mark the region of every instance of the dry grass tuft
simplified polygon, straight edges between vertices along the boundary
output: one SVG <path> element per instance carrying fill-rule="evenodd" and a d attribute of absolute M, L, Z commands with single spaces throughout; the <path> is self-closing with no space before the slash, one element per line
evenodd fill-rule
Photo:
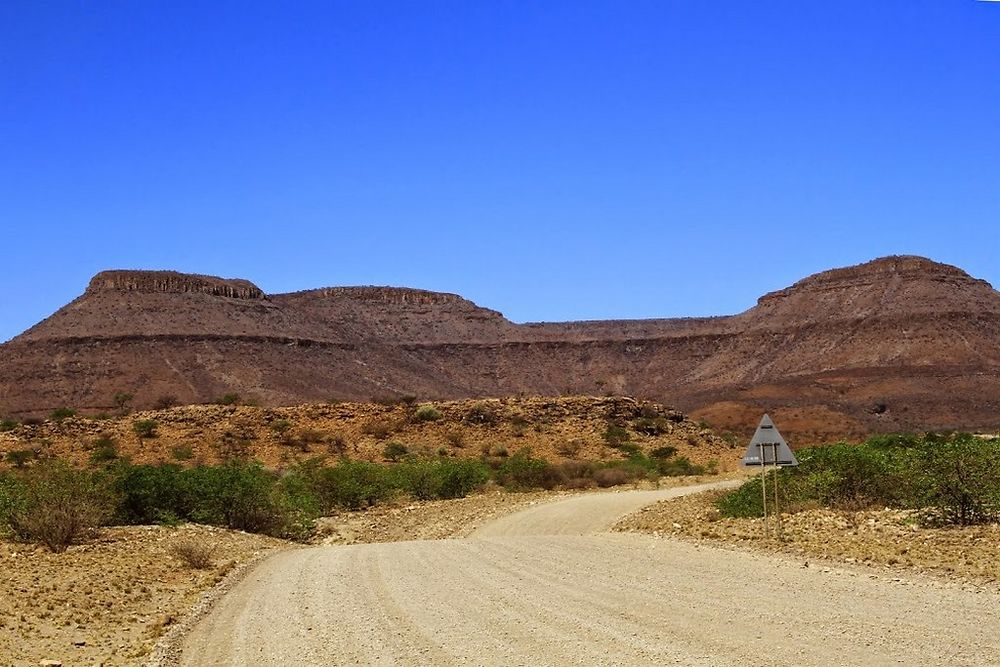
<path fill-rule="evenodd" d="M 172 553 L 183 561 L 189 568 L 196 569 L 208 569 L 212 567 L 214 563 L 214 556 L 218 545 L 211 545 L 204 541 L 189 539 L 185 539 L 179 541 L 171 546 Z"/>

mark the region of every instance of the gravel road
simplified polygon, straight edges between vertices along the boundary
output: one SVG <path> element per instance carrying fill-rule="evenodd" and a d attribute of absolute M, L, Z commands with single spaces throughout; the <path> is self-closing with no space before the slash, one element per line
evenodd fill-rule
<path fill-rule="evenodd" d="M 738 552 L 639 535 L 600 533 L 623 514 L 685 490 L 589 494 L 534 507 L 481 528 L 470 539 L 318 547 L 281 553 L 261 564 L 196 627 L 185 643 L 181 665 L 232 665 L 730 665 L 1000 665 L 1000 595 L 931 579 L 897 578 L 878 570 L 808 567 L 787 557 Z"/>

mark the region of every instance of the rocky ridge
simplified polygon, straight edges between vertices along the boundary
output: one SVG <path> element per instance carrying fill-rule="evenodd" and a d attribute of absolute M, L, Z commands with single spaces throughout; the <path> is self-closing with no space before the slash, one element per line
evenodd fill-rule
<path fill-rule="evenodd" d="M 861 435 L 875 430 L 1000 429 L 1000 293 L 955 267 L 917 257 L 887 257 L 857 266 L 823 272 L 763 297 L 745 313 L 715 318 L 516 324 L 457 295 L 388 287 L 338 287 L 267 296 L 250 282 L 166 272 L 114 271 L 98 274 L 82 296 L 0 348 L 0 416 L 40 415 L 62 405 L 95 412 L 110 409 L 115 392 L 132 393 L 139 408 L 171 395 L 184 403 L 206 402 L 226 393 L 237 393 L 267 406 L 331 399 L 367 400 L 374 396 L 414 394 L 429 399 L 517 395 L 628 394 L 676 405 L 724 429 L 742 432 L 752 427 L 762 410 L 772 411 L 786 432 L 804 440 Z"/>

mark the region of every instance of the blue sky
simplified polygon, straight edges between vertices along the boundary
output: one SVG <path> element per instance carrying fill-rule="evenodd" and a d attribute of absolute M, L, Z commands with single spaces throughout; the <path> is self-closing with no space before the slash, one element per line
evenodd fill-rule
<path fill-rule="evenodd" d="M 270 293 L 331 285 L 393 284 L 456 292 L 521 321 L 729 314 L 751 307 L 758 296 L 820 270 L 891 254 L 919 254 L 953 264 L 1000 286 L 1000 2 L 940 0 L 529 2 L 54 2 L 17 0 L 0 4 L 0 225 L 7 250 L 0 268 L 0 341 L 15 335 L 81 293 L 92 274 L 106 268 L 161 268 L 251 279 Z"/>

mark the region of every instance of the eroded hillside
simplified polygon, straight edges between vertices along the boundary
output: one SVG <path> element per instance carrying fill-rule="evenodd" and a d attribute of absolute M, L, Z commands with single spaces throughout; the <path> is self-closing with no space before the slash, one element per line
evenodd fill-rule
<path fill-rule="evenodd" d="M 338 287 L 269 296 L 248 281 L 156 271 L 111 271 L 97 275 L 82 296 L 0 348 L 0 416 L 41 416 L 62 405 L 86 412 L 110 411 L 115 393 L 131 393 L 134 407 L 148 408 L 169 398 L 178 403 L 205 403 L 231 392 L 267 406 L 334 400 L 368 401 L 375 397 L 413 395 L 429 400 L 495 396 L 582 394 L 631 395 L 678 406 L 724 430 L 747 432 L 765 410 L 783 416 L 782 430 L 801 440 L 820 440 L 879 431 L 1000 429 L 1000 293 L 957 268 L 917 257 L 888 257 L 853 267 L 823 272 L 761 298 L 756 306 L 737 316 L 692 319 L 518 324 L 456 295 L 389 287 Z"/>

